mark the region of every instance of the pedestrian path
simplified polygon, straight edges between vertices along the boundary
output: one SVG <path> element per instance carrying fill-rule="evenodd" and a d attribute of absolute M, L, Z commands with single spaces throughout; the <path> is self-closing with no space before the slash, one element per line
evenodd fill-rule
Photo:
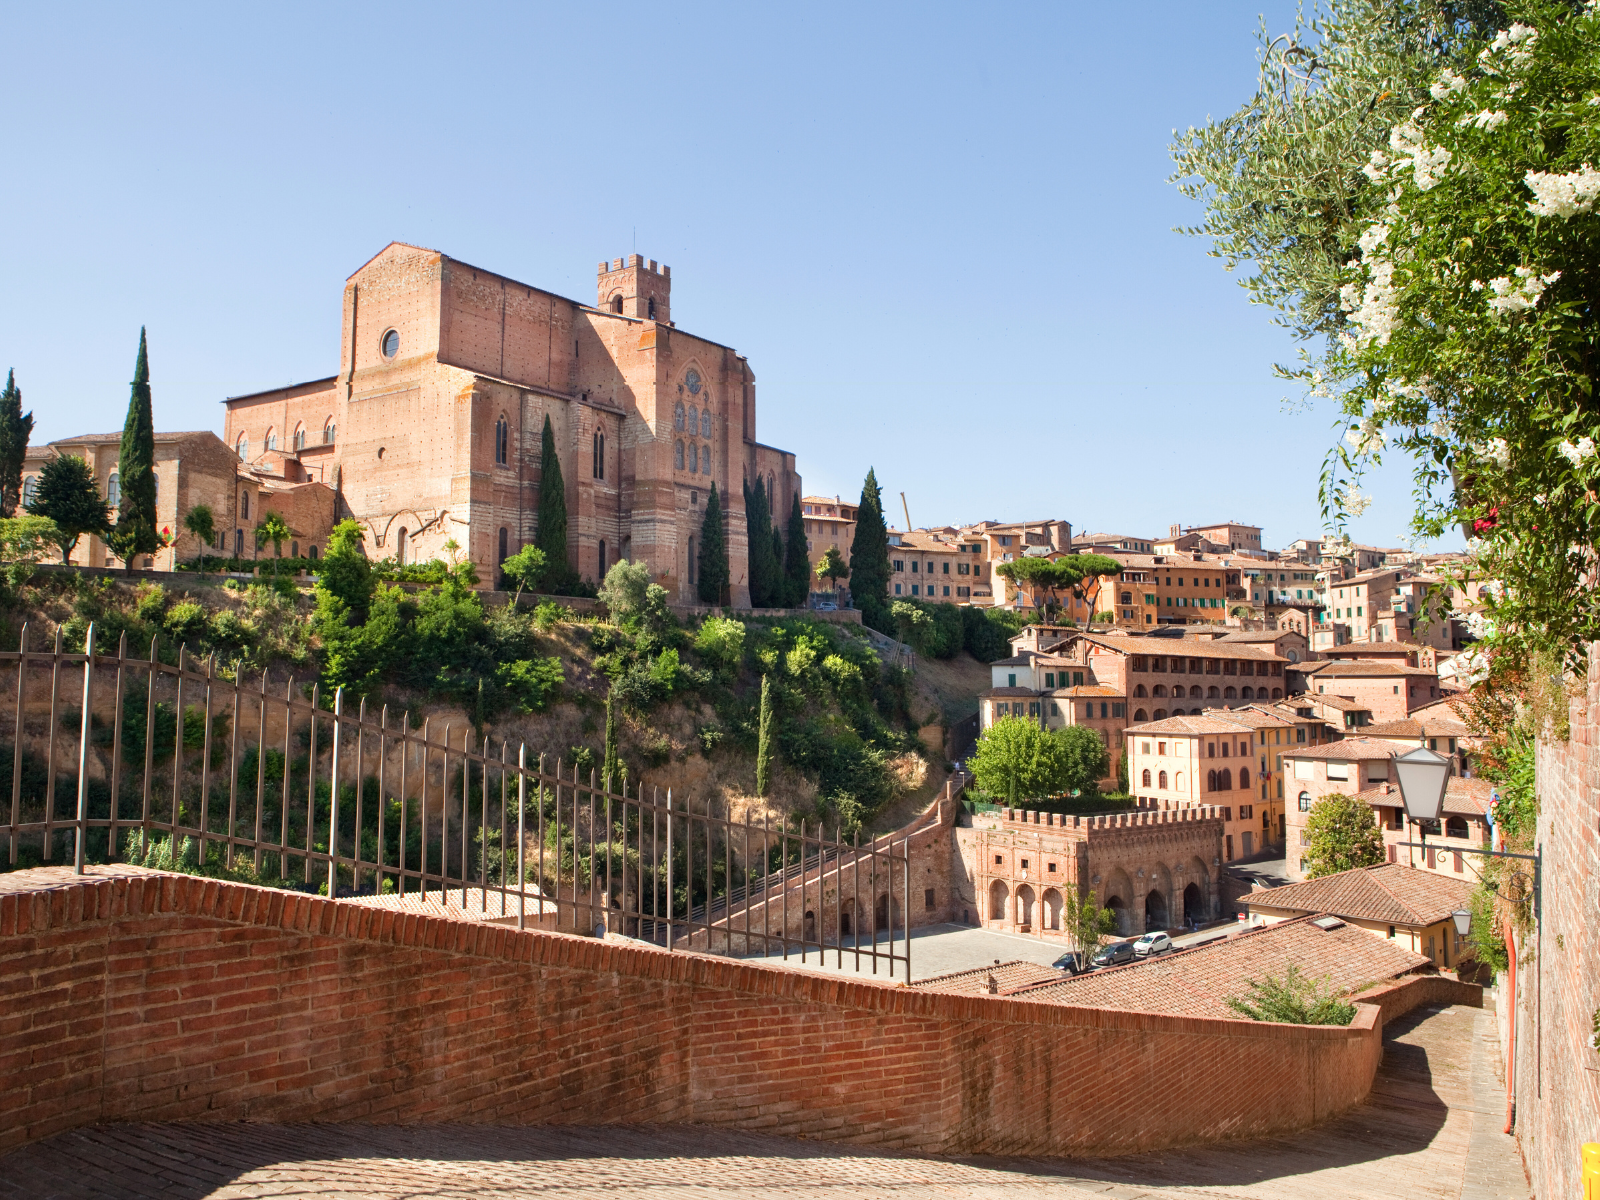
<path fill-rule="evenodd" d="M 73 1130 L 0 1159 L 0 1199 L 83 1200 L 90 1197 L 321 1200 L 354 1197 L 382 1200 L 508 1200 L 625 1195 L 656 1198 L 733 1196 L 934 1198 L 1171 1200 L 1200 1197 L 1258 1200 L 1310 1196 L 1324 1200 L 1527 1200 L 1514 1142 L 1503 1133 L 1504 1093 L 1494 1074 L 1493 1011 L 1456 1007 L 1419 1011 L 1389 1024 L 1384 1062 L 1369 1101 L 1339 1120 L 1294 1136 L 1107 1160 L 931 1159 L 818 1142 L 699 1127 L 562 1127 L 197 1124 L 104 1126 Z"/>

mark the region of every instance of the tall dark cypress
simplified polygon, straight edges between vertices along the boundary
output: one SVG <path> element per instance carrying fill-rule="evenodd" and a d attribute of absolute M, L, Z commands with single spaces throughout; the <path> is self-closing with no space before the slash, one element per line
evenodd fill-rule
<path fill-rule="evenodd" d="M 156 481 L 153 468 L 154 446 L 152 401 L 145 329 L 141 328 L 140 343 L 117 466 L 121 489 L 116 524 L 109 541 L 131 571 L 136 555 L 152 553 L 162 545 L 156 522 Z"/>
<path fill-rule="evenodd" d="M 883 516 L 881 490 L 876 480 L 875 471 L 869 468 L 860 497 L 850 558 L 850 589 L 853 602 L 861 612 L 865 623 L 883 632 L 893 632 L 888 610 L 889 565 L 886 524 Z"/>
<path fill-rule="evenodd" d="M 703 519 L 697 556 L 697 594 L 702 603 L 718 605 L 723 604 L 729 583 L 729 569 L 721 506 L 715 482 L 713 482 Z"/>
<path fill-rule="evenodd" d="M 538 523 L 535 543 L 545 556 L 546 562 L 544 586 L 550 591 L 571 585 L 573 573 L 568 560 L 567 535 L 567 513 L 563 478 L 550 418 L 547 412 L 542 429 Z"/>
<path fill-rule="evenodd" d="M 803 516 L 799 496 L 793 497 L 786 533 L 786 552 L 784 567 L 788 607 L 798 607 L 805 605 L 809 598 L 812 577 Z"/>
<path fill-rule="evenodd" d="M 758 477 L 754 485 L 746 489 L 747 540 L 749 560 L 749 584 L 752 607 L 772 607 L 782 599 L 774 594 L 778 561 L 773 552 L 771 520 L 769 502 L 764 482 Z"/>
<path fill-rule="evenodd" d="M 19 514 L 22 483 L 22 472 L 28 442 L 35 421 L 31 412 L 25 415 L 21 411 L 22 396 L 10 371 L 4 392 L 0 394 L 0 517 L 9 518 Z"/>

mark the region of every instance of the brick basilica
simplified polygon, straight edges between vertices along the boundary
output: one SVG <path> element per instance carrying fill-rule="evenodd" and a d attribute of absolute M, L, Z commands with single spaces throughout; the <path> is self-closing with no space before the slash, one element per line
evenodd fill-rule
<path fill-rule="evenodd" d="M 636 255 L 600 263 L 593 307 L 461 262 L 435 251 L 393 242 L 348 279 L 344 292 L 339 370 L 331 377 L 226 400 L 224 440 L 254 474 L 291 483 L 321 482 L 335 491 L 337 514 L 365 525 L 369 557 L 413 562 L 441 556 L 452 537 L 489 583 L 499 562 L 535 538 L 543 424 L 550 417 L 567 495 L 569 560 L 582 576 L 597 582 L 619 558 L 642 561 L 677 603 L 695 603 L 695 555 L 707 494 L 715 480 L 726 515 L 732 605 L 749 605 L 742 483 L 760 478 L 769 486 L 780 521 L 802 488 L 793 455 L 756 442 L 756 380 L 745 358 L 731 348 L 682 331 L 671 320 L 670 269 Z"/>

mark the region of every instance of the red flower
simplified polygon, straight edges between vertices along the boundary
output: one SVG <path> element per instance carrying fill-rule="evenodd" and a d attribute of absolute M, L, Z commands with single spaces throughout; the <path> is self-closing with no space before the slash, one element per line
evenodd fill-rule
<path fill-rule="evenodd" d="M 1480 534 L 1489 531 L 1496 527 L 1498 523 L 1498 514 L 1499 508 L 1496 504 L 1490 508 L 1488 517 L 1475 519 L 1473 523 L 1473 533 Z"/>

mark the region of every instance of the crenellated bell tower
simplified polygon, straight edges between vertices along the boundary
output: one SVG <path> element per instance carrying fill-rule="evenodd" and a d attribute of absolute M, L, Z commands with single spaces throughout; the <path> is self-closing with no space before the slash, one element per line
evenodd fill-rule
<path fill-rule="evenodd" d="M 670 304 L 671 268 L 633 253 L 625 258 L 599 263 L 596 308 L 632 317 L 671 324 Z"/>

